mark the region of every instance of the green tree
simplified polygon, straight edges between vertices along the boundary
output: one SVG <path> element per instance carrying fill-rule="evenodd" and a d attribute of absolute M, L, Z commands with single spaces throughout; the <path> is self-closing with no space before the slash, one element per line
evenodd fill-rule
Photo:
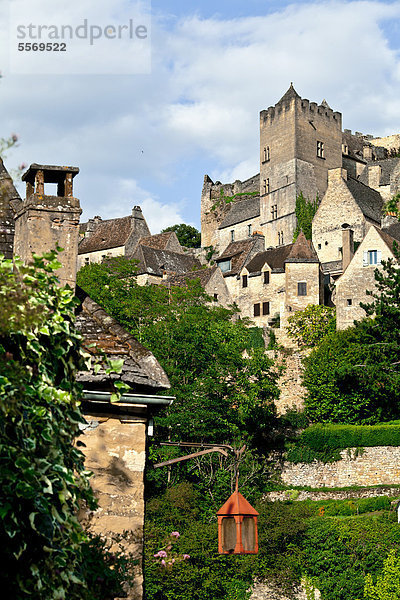
<path fill-rule="evenodd" d="M 201 234 L 195 227 L 185 224 L 175 224 L 177 225 L 170 226 L 162 230 L 161 232 L 167 232 L 171 231 L 175 232 L 181 245 L 185 247 L 199 248 L 201 244 Z"/>
<path fill-rule="evenodd" d="M 377 577 L 374 585 L 372 574 L 368 574 L 365 581 L 364 596 L 365 600 L 397 600 L 400 596 L 400 559 L 397 555 L 395 550 L 391 550 L 384 562 L 382 572 Z"/>
<path fill-rule="evenodd" d="M 293 237 L 293 241 L 295 241 L 302 230 L 307 240 L 312 240 L 312 221 L 319 205 L 319 199 L 318 194 L 314 201 L 311 201 L 304 197 L 302 192 L 300 192 L 296 199 L 295 211 L 297 222 Z"/>
<path fill-rule="evenodd" d="M 336 329 L 335 309 L 321 305 L 310 305 L 303 310 L 295 312 L 288 320 L 288 324 L 287 331 L 289 336 L 295 340 L 299 346 L 310 348 L 319 344 L 326 335 Z"/>
<path fill-rule="evenodd" d="M 80 336 L 74 329 L 74 311 L 78 302 L 69 288 L 60 288 L 53 271 L 60 266 L 54 251 L 41 257 L 34 256 L 34 266 L 23 266 L 19 258 L 12 261 L 0 257 L 0 553 L 2 565 L 0 583 L 4 597 L 20 600 L 29 597 L 33 600 L 52 599 L 91 600 L 108 597 L 114 591 L 121 590 L 118 584 L 119 566 L 115 570 L 108 568 L 101 544 L 89 537 L 78 522 L 76 515 L 82 503 L 96 508 L 82 454 L 73 442 L 79 431 L 79 426 L 84 420 L 80 412 L 78 399 L 80 390 L 75 381 L 76 370 L 86 368 L 87 356 L 80 347 Z M 103 580 L 100 587 L 98 577 Z"/>

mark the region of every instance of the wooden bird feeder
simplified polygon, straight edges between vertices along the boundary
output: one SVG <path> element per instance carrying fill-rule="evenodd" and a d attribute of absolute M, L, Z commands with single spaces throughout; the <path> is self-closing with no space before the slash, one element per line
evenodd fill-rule
<path fill-rule="evenodd" d="M 237 488 L 235 491 L 220 509 L 217 513 L 218 523 L 218 552 L 221 554 L 254 554 L 258 553 L 258 543 L 257 518 L 259 514 L 241 494 Z"/>

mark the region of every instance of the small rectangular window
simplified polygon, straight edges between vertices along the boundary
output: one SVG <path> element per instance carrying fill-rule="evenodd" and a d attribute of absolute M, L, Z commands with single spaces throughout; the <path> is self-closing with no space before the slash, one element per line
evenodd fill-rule
<path fill-rule="evenodd" d="M 248 279 L 247 275 L 243 275 L 242 278 L 242 287 L 245 288 L 248 286 Z"/>
<path fill-rule="evenodd" d="M 271 216 L 272 220 L 276 220 L 277 218 L 277 205 L 272 205 L 271 208 Z"/>
<path fill-rule="evenodd" d="M 318 246 L 318 250 L 321 250 L 321 245 L 319 242 Z"/>
<path fill-rule="evenodd" d="M 230 231 L 231 241 L 232 243 L 235 239 L 235 232 L 236 231 L 232 230 Z"/>
<path fill-rule="evenodd" d="M 88 265 L 90 263 L 90 259 L 89 257 L 85 257 L 85 265 Z"/>
<path fill-rule="evenodd" d="M 253 311 L 254 317 L 256 317 L 260 316 L 260 304 L 258 303 L 253 305 Z"/>
<path fill-rule="evenodd" d="M 266 180 L 266 193 L 270 193 L 270 180 L 268 177 Z"/>
<path fill-rule="evenodd" d="M 324 143 L 321 141 L 317 141 L 317 157 L 322 158 L 324 158 Z"/>
<path fill-rule="evenodd" d="M 251 237 L 252 233 L 252 226 L 250 223 L 248 226 L 248 236 Z"/>
<path fill-rule="evenodd" d="M 270 275 L 269 271 L 265 271 L 264 274 L 264 281 L 263 279 L 264 284 L 269 284 L 270 280 Z"/>
<path fill-rule="evenodd" d="M 351 306 L 352 304 L 352 300 L 353 299 L 349 298 L 347 300 L 347 306 Z"/>
<path fill-rule="evenodd" d="M 231 270 L 231 261 L 230 259 L 228 260 L 222 261 L 218 263 L 218 265 L 222 272 L 226 272 Z"/>
<path fill-rule="evenodd" d="M 216 303 L 218 300 L 218 294 L 216 293 L 214 293 L 213 298 Z"/>
<path fill-rule="evenodd" d="M 298 296 L 307 296 L 307 283 L 305 282 L 298 282 Z"/>
<path fill-rule="evenodd" d="M 263 302 L 263 315 L 269 315 L 270 313 L 270 303 L 268 302 Z"/>

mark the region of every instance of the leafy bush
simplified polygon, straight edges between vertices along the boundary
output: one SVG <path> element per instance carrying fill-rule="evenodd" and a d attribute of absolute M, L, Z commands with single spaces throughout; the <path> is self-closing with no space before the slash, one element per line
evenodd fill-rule
<path fill-rule="evenodd" d="M 4 597 L 18 600 L 29 597 L 33 600 L 49 599 L 90 600 L 105 598 L 104 594 L 112 588 L 117 593 L 121 590 L 118 577 L 110 571 L 109 555 L 103 552 L 98 542 L 89 538 L 78 522 L 76 515 L 81 505 L 96 506 L 89 484 L 88 473 L 84 467 L 84 456 L 73 443 L 83 419 L 78 402 L 80 389 L 74 380 L 77 369 L 85 369 L 86 356 L 80 346 L 80 337 L 73 325 L 76 301 L 70 288 L 60 288 L 53 271 L 59 267 L 54 251 L 41 257 L 34 256 L 34 266 L 25 266 L 17 259 L 13 262 L 0 257 L 0 554 L 2 565 L 0 583 Z M 103 577 L 104 589 L 95 584 L 97 577 Z"/>
<path fill-rule="evenodd" d="M 304 310 L 298 311 L 288 318 L 287 334 L 296 341 L 299 346 L 310 348 L 318 345 L 327 334 L 335 331 L 336 327 L 335 309 L 321 305 L 309 305 Z"/>

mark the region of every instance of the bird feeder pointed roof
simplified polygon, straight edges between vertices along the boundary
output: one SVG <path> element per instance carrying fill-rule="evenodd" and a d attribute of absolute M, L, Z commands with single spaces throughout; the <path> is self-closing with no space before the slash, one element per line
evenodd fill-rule
<path fill-rule="evenodd" d="M 236 490 L 219 510 L 216 514 L 220 516 L 225 515 L 249 515 L 258 516 L 259 514 L 250 504 L 243 496 L 241 493 Z"/>

